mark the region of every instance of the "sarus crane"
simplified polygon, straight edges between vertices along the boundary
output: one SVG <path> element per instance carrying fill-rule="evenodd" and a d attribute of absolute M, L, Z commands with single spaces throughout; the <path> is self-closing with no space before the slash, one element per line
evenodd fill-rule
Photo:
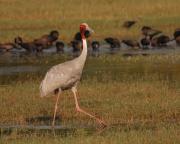
<path fill-rule="evenodd" d="M 46 74 L 40 85 L 40 93 L 41 97 L 43 97 L 54 94 L 57 95 L 54 111 L 53 121 L 52 122 L 52 126 L 54 126 L 58 102 L 60 94 L 65 90 L 71 90 L 74 96 L 75 103 L 76 109 L 77 111 L 86 115 L 94 119 L 102 126 L 106 126 L 105 122 L 102 120 L 93 115 L 86 111 L 81 108 L 80 108 L 77 97 L 77 86 L 80 80 L 87 55 L 87 44 L 85 36 L 85 31 L 88 30 L 92 32 L 93 31 L 86 23 L 82 23 L 81 25 L 80 23 L 80 31 L 82 39 L 82 51 L 79 57 L 76 58 L 72 60 L 56 65 L 49 69 L 49 70 Z"/>

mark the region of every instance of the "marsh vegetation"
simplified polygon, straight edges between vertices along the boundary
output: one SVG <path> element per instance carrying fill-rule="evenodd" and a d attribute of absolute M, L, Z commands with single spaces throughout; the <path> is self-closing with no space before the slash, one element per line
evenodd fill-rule
<path fill-rule="evenodd" d="M 145 57 L 141 56 L 129 57 L 123 57 L 117 54 L 118 55 L 104 55 L 97 58 L 89 57 L 85 67 L 82 80 L 79 86 L 80 102 L 82 106 L 88 110 L 93 112 L 100 116 L 108 123 L 109 127 L 100 134 L 97 133 L 97 129 L 98 125 L 92 120 L 85 116 L 75 112 L 74 100 L 70 91 L 65 92 L 61 96 L 58 110 L 58 114 L 57 124 L 69 127 L 75 128 L 75 130 L 66 133 L 66 136 L 61 134 L 54 136 L 51 131 L 46 133 L 34 132 L 26 134 L 22 133 L 18 134 L 16 131 L 7 136 L 3 135 L 1 141 L 22 143 L 26 143 L 30 140 L 33 140 L 28 143 L 42 143 L 46 141 L 46 143 L 71 142 L 83 143 L 85 140 L 88 144 L 95 140 L 97 144 L 102 141 L 102 143 L 117 143 L 121 141 L 124 143 L 132 143 L 132 141 L 136 141 L 138 143 L 150 143 L 155 142 L 162 143 L 166 142 L 173 143 L 178 143 L 179 138 L 178 133 L 180 116 L 179 109 L 180 101 L 179 97 L 180 83 L 179 84 L 180 78 L 179 72 L 180 68 L 180 56 L 175 54 L 167 55 L 154 55 Z M 34 118 L 41 117 L 52 117 L 54 102 L 55 98 L 51 97 L 43 99 L 39 97 L 39 84 L 46 71 L 50 66 L 64 61 L 68 59 L 68 57 L 64 57 L 64 59 L 54 56 L 47 57 L 41 57 L 36 61 L 20 60 L 15 62 L 21 64 L 41 66 L 40 71 L 2 76 L 1 81 L 0 94 L 1 92 L 0 119 L 1 125 L 17 125 L 15 124 L 24 125 L 32 124 L 35 125 L 50 125 L 52 120 L 30 121 Z M 25 137 L 30 134 L 30 137 Z"/>

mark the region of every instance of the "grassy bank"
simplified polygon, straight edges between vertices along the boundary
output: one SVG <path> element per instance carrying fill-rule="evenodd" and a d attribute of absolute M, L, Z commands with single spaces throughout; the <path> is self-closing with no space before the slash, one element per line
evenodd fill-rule
<path fill-rule="evenodd" d="M 171 35 L 175 28 L 179 27 L 180 23 L 179 15 L 180 11 L 180 4 L 179 0 L 153 0 L 149 1 L 143 0 L 96 0 L 89 1 L 79 0 L 71 0 L 67 2 L 66 0 L 30 0 L 27 2 L 20 0 L 0 0 L 0 33 L 1 31 L 0 40 L 2 42 L 7 41 L 11 41 L 15 36 L 20 35 L 24 37 L 28 40 L 30 40 L 40 36 L 43 34 L 48 32 L 53 29 L 59 29 L 61 36 L 59 37 L 63 40 L 68 41 L 73 38 L 74 33 L 78 30 L 78 27 L 81 22 L 86 22 L 95 29 L 96 32 L 93 37 L 95 39 L 101 39 L 107 36 L 117 36 L 120 38 L 128 37 L 131 38 L 137 38 L 140 34 L 139 30 L 142 25 L 147 25 L 152 26 L 158 29 L 162 29 L 165 33 Z M 122 28 L 121 26 L 124 20 L 134 19 L 138 21 L 138 23 L 133 29 L 129 31 Z"/>
<path fill-rule="evenodd" d="M 75 131 L 66 133 L 66 135 L 57 135 L 55 138 L 52 133 L 43 134 L 38 132 L 21 134 L 14 132 L 8 136 L 3 135 L 0 142 L 5 143 L 30 143 L 34 144 L 39 143 L 93 143 L 118 143 L 120 142 L 129 144 L 132 143 L 179 143 L 179 139 L 178 134 L 180 118 L 180 101 L 179 97 L 180 87 L 180 79 L 179 75 L 180 63 L 180 57 L 177 55 L 151 56 L 147 57 L 137 56 L 138 57 L 125 58 L 119 55 L 112 56 L 103 56 L 96 58 L 89 57 L 84 71 L 82 80 L 79 86 L 79 98 L 81 106 L 87 110 L 92 112 L 101 117 L 106 121 L 109 126 L 105 131 L 100 134 L 95 130 L 90 131 L 85 129 L 77 129 L 81 126 L 87 126 L 91 128 L 98 126 L 94 121 L 83 115 L 75 112 L 74 100 L 70 91 L 64 92 L 61 96 L 57 115 L 61 117 L 61 121 L 56 121 L 62 125 L 78 127 Z M 39 84 L 47 68 L 40 73 L 34 73 L 33 76 L 19 75 L 15 82 L 10 81 L 0 86 L 1 101 L 0 110 L 0 124 L 28 124 L 27 118 L 28 119 L 40 116 L 52 116 L 55 99 L 51 97 L 43 99 L 39 97 Z M 35 65 L 46 65 L 50 66 L 63 61 L 55 57 L 48 60 L 52 61 L 47 64 L 48 59 L 40 59 L 34 62 Z M 52 121 L 48 121 L 49 125 Z"/>

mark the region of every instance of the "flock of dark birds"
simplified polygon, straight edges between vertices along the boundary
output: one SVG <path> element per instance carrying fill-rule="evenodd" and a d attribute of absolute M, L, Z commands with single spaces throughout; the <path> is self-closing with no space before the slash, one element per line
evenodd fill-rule
<path fill-rule="evenodd" d="M 154 29 L 148 26 L 143 26 L 141 29 L 142 38 L 138 40 L 132 40 L 128 39 L 120 40 L 117 38 L 112 37 L 108 37 L 104 39 L 105 42 L 110 45 L 110 50 L 119 49 L 123 46 L 121 45 L 126 45 L 126 47 L 132 48 L 136 48 L 144 50 L 151 49 L 159 48 L 163 48 L 169 46 L 171 46 L 172 41 L 173 42 L 177 45 L 175 46 L 180 46 L 180 28 L 178 28 L 174 31 L 173 36 L 173 37 L 163 34 L 163 32 L 159 30 Z M 24 49 L 29 53 L 38 53 L 43 52 L 44 49 L 52 48 L 50 47 L 54 46 L 56 47 L 56 52 L 59 53 L 64 53 L 65 45 L 63 41 L 58 40 L 59 36 L 59 32 L 57 30 L 53 30 L 48 34 L 44 35 L 39 38 L 35 39 L 32 41 L 24 41 L 23 38 L 19 37 L 19 36 L 14 39 L 14 42 L 10 43 L 0 43 L 0 53 L 10 51 L 13 49 Z M 81 36 L 80 32 L 77 32 L 74 37 L 70 44 L 72 48 L 72 53 L 76 53 L 80 52 L 82 45 L 81 40 Z M 91 46 L 93 52 L 99 52 L 100 50 L 100 42 L 98 41 L 93 41 L 89 42 L 89 44 L 90 48 Z M 122 26 L 127 29 L 129 29 L 134 25 L 136 24 L 136 21 L 125 21 Z M 87 31 L 85 33 L 85 37 L 87 38 L 91 37 L 92 33 L 93 32 Z"/>

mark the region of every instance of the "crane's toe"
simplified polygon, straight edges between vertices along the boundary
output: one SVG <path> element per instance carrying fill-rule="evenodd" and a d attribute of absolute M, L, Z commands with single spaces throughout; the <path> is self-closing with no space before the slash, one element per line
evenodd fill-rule
<path fill-rule="evenodd" d="M 107 127 L 107 125 L 103 120 L 99 119 L 97 119 L 97 121 L 100 125 L 102 129 L 103 128 Z"/>

